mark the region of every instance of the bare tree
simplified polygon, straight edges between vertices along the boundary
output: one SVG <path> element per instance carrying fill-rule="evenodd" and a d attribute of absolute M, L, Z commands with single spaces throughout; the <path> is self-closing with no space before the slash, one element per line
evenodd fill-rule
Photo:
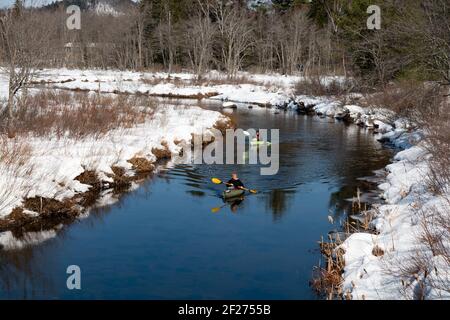
<path fill-rule="evenodd" d="M 318 0 L 319 2 L 323 7 L 327 15 L 330 24 L 334 33 L 337 33 L 339 30 L 339 26 L 338 24 L 339 18 L 343 11 L 344 6 L 347 2 L 348 1 L 340 0 Z"/>
<path fill-rule="evenodd" d="M 276 24 L 276 54 L 282 74 L 292 74 L 299 69 L 302 61 L 302 54 L 305 49 L 307 42 L 307 38 L 309 30 L 309 23 L 305 14 L 300 11 L 295 11 L 284 19 L 283 24 Z"/>
<path fill-rule="evenodd" d="M 171 73 L 175 62 L 176 53 L 178 46 L 178 40 L 176 30 L 176 25 L 174 21 L 173 13 L 171 10 L 169 2 L 164 2 L 162 9 L 162 14 L 158 25 L 156 29 L 157 40 L 159 47 L 164 66 L 167 68 L 169 73 Z"/>
<path fill-rule="evenodd" d="M 222 64 L 230 78 L 234 78 L 238 70 L 241 69 L 244 59 L 254 43 L 254 38 L 253 36 L 254 28 L 251 23 L 250 19 L 242 6 L 231 2 L 220 0 L 214 0 L 212 3 L 212 13 L 215 19 L 217 25 L 219 36 L 218 43 Z"/>
<path fill-rule="evenodd" d="M 210 18 L 210 7 L 209 3 L 198 0 L 198 7 L 194 17 L 190 21 L 186 21 L 186 43 L 185 47 L 192 67 L 197 77 L 200 78 L 203 72 L 208 65 L 212 58 L 212 51 L 213 41 L 216 30 Z"/>
<path fill-rule="evenodd" d="M 48 39 L 50 38 L 50 27 L 46 21 L 36 14 L 33 9 L 20 9 L 14 8 L 6 11 L 0 19 L 0 51 L 1 67 L 2 71 L 6 73 L 9 78 L 7 110 L 7 115 L 9 119 L 13 119 L 14 109 L 14 100 L 18 92 L 29 84 L 36 72 L 45 62 L 48 57 L 46 53 L 49 47 Z"/>
<path fill-rule="evenodd" d="M 449 17 L 450 13 L 450 4 L 448 0 L 431 0 L 422 3 L 425 19 L 421 19 L 420 21 L 424 21 L 424 26 L 419 26 L 419 31 L 422 30 L 422 38 L 427 50 L 423 50 L 426 54 L 426 60 L 431 68 L 433 70 L 440 74 L 447 84 L 450 84 L 450 21 Z"/>

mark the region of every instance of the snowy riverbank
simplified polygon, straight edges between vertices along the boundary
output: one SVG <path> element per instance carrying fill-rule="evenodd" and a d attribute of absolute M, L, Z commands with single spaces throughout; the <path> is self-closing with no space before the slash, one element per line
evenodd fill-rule
<path fill-rule="evenodd" d="M 387 166 L 385 182 L 378 186 L 386 203 L 361 214 L 371 218 L 370 227 L 374 232 L 352 234 L 339 248 L 343 249 L 345 264 L 342 289 L 344 293 L 350 293 L 352 299 L 449 299 L 450 271 L 444 255 L 432 252 L 424 237 L 426 228 L 436 231 L 438 227 L 432 223 L 442 215 L 448 215 L 450 211 L 449 194 L 445 197 L 433 193 L 429 179 L 430 174 L 429 161 L 431 156 L 428 152 L 424 141 L 413 139 L 411 145 L 396 155 L 392 164 Z M 388 132 L 387 136 L 394 144 L 405 146 L 405 140 Z M 422 270 L 432 270 L 428 274 Z"/>
<path fill-rule="evenodd" d="M 425 217 L 430 218 L 438 211 L 447 214 L 450 210 L 449 204 L 440 196 L 434 195 L 430 189 L 427 178 L 429 174 L 429 158 L 422 132 L 415 130 L 405 121 L 386 109 L 361 107 L 357 105 L 343 105 L 332 98 L 296 95 L 295 84 L 303 78 L 294 76 L 240 74 L 242 79 L 240 84 L 227 84 L 222 74 L 212 72 L 206 75 L 203 83 L 195 80 L 193 75 L 186 73 L 173 74 L 108 71 L 60 70 L 44 70 L 36 80 L 38 86 L 79 91 L 97 91 L 105 93 L 123 93 L 181 98 L 208 98 L 236 102 L 240 108 L 255 104 L 271 106 L 276 113 L 281 109 L 289 109 L 349 121 L 377 132 L 380 141 L 391 143 L 402 150 L 396 155 L 392 164 L 386 167 L 384 181 L 379 187 L 385 202 L 362 214 L 371 217 L 369 232 L 352 233 L 338 248 L 344 250 L 345 266 L 343 276 L 342 291 L 354 299 L 388 299 L 417 298 L 418 287 L 425 287 L 424 297 L 428 299 L 449 298 L 448 291 L 437 289 L 429 283 L 441 281 L 441 287 L 449 288 L 450 280 L 448 266 L 440 255 L 433 255 L 420 239 Z M 82 141 L 30 139 L 27 143 L 31 145 L 32 154 L 30 166 L 40 169 L 34 175 L 28 175 L 26 170 L 12 171 L 8 168 L 1 167 L 0 190 L 7 190 L 12 195 L 0 211 L 0 216 L 4 216 L 21 203 L 22 198 L 36 196 L 59 199 L 67 198 L 86 191 L 89 187 L 73 179 L 87 169 L 93 169 L 100 173 L 102 180 L 109 182 L 113 164 L 131 171 L 132 166 L 127 160 L 138 155 L 154 162 L 153 148 L 161 148 L 164 140 L 170 152 L 177 152 L 178 147 L 175 142 L 181 140 L 190 141 L 191 134 L 213 126 L 219 121 L 227 121 L 220 113 L 194 108 L 181 109 L 173 106 L 164 106 L 158 109 L 154 120 L 134 128 L 118 130 L 110 133 L 100 141 Z M 430 274 L 409 274 L 403 271 L 413 264 L 418 252 L 429 257 L 427 270 L 436 270 Z M 12 233 L 0 233 L 0 243 L 6 247 L 11 246 Z M 340 80 L 335 77 L 327 77 L 323 81 Z"/>
<path fill-rule="evenodd" d="M 423 132 L 412 128 L 408 121 L 399 118 L 390 111 L 377 108 L 363 108 L 355 105 L 343 106 L 333 100 L 298 97 L 287 105 L 293 109 L 310 104 L 315 113 L 326 116 L 343 119 L 374 130 L 379 134 L 378 139 L 382 142 L 391 144 L 400 150 L 395 156 L 392 163 L 377 174 L 385 174 L 383 182 L 378 186 L 385 203 L 381 205 L 375 205 L 369 211 L 360 213 L 360 218 L 370 224 L 367 232 L 357 232 L 352 234 L 334 250 L 343 254 L 345 264 L 341 291 L 345 297 L 355 299 L 375 300 L 418 299 L 450 299 L 450 273 L 447 253 L 450 243 L 444 242 L 442 252 L 433 252 L 428 239 L 423 238 L 448 232 L 443 225 L 437 225 L 438 221 L 450 213 L 450 188 L 446 195 L 438 195 L 433 192 L 430 179 L 430 163 L 431 155 L 427 150 Z"/>
<path fill-rule="evenodd" d="M 282 105 L 295 97 L 295 84 L 304 77 L 275 74 L 252 74 L 245 72 L 240 72 L 235 80 L 229 82 L 225 74 L 215 71 L 211 71 L 203 76 L 201 80 L 197 80 L 193 74 L 188 73 L 137 72 L 129 71 L 107 70 L 50 69 L 45 69 L 38 73 L 34 81 L 35 86 L 40 85 L 46 88 L 59 88 L 80 91 L 92 91 L 106 93 L 117 93 L 136 94 L 177 98 L 201 98 L 210 97 L 217 100 L 225 100 L 247 104 L 257 104 L 267 106 Z M 329 76 L 322 79 L 325 84 L 333 80 L 342 81 L 342 77 Z"/>
<path fill-rule="evenodd" d="M 383 205 L 374 205 L 368 212 L 361 212 L 360 217 L 370 224 L 367 232 L 357 232 L 352 234 L 334 250 L 343 254 L 345 264 L 341 291 L 345 297 L 353 299 L 377 300 L 414 299 L 450 299 L 450 273 L 448 261 L 445 252 L 450 247 L 450 243 L 444 243 L 445 248 L 439 253 L 433 252 L 425 238 L 426 233 L 438 235 L 443 232 L 449 232 L 435 222 L 450 213 L 450 191 L 445 195 L 438 195 L 433 192 L 430 179 L 430 162 L 431 155 L 427 150 L 423 132 L 412 128 L 408 121 L 399 118 L 390 111 L 376 108 L 363 108 L 355 105 L 343 106 L 330 100 L 296 97 L 289 107 L 298 108 L 300 102 L 313 105 L 314 112 L 323 115 L 348 120 L 356 124 L 376 130 L 379 134 L 378 139 L 383 142 L 391 144 L 400 150 L 395 156 L 392 163 L 377 174 L 384 174 L 383 182 L 378 186 L 381 192 L 380 196 L 385 200 Z"/>
<path fill-rule="evenodd" d="M 90 136 L 80 139 L 69 137 L 26 137 L 2 138 L 1 145 L 3 151 L 10 150 L 13 156 L 10 161 L 0 162 L 0 227 L 4 229 L 11 225 L 20 230 L 23 226 L 17 224 L 17 220 L 23 220 L 29 225 L 34 223 L 32 219 L 47 214 L 45 206 L 56 205 L 53 200 L 64 203 L 71 199 L 70 215 L 75 209 L 76 215 L 84 213 L 84 209 L 80 203 L 84 200 L 79 196 L 91 191 L 94 186 L 82 182 L 83 173 L 94 172 L 98 179 L 103 198 L 113 192 L 112 187 L 116 184 L 117 174 L 123 175 L 120 179 L 134 176 L 142 165 L 148 166 L 145 170 L 151 171 L 154 163 L 159 157 L 180 153 L 183 143 L 191 144 L 192 136 L 214 127 L 225 127 L 229 125 L 229 119 L 217 112 L 190 106 L 160 105 L 154 111 L 147 121 L 128 128 L 118 128 L 98 136 Z M 6 230 L 0 233 L 0 247 L 11 249 L 38 242 L 55 235 L 56 227 L 44 232 L 27 232 L 24 239 L 17 239 L 12 231 Z M 26 199 L 41 199 L 41 209 L 33 210 L 25 206 Z M 22 211 L 11 214 L 15 208 L 21 208 Z"/>

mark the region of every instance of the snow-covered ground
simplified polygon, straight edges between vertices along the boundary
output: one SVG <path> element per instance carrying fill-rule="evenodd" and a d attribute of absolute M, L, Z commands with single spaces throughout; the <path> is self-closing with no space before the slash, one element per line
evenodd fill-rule
<path fill-rule="evenodd" d="M 429 219 L 428 228 L 433 229 L 437 227 L 433 224 L 440 214 L 450 215 L 450 194 L 443 196 L 436 195 L 430 190 L 429 179 L 429 160 L 431 156 L 427 151 L 424 141 L 420 141 L 396 154 L 393 163 L 387 166 L 386 170 L 388 174 L 384 183 L 379 185 L 386 203 L 373 209 L 374 217 L 370 225 L 378 232 L 374 233 L 354 233 L 339 247 L 345 250 L 344 258 L 345 262 L 343 290 L 350 293 L 353 299 L 450 299 L 450 272 L 448 262 L 442 254 L 433 254 L 421 237 L 424 233 L 425 219 Z M 399 145 L 405 146 L 403 138 L 390 134 L 386 135 Z M 384 251 L 381 256 L 374 256 L 373 251 L 376 247 Z M 419 270 L 417 263 L 423 263 Z M 428 274 L 422 270 L 430 270 Z M 450 246 L 448 242 L 444 246 Z"/>
<path fill-rule="evenodd" d="M 245 103 L 253 103 L 265 105 L 278 105 L 284 103 L 290 99 L 294 98 L 294 85 L 303 78 L 299 76 L 291 76 L 276 74 L 250 74 L 246 72 L 239 73 L 238 77 L 242 79 L 243 84 L 213 84 L 219 82 L 226 83 L 226 76 L 216 71 L 212 71 L 205 75 L 203 82 L 197 83 L 193 74 L 187 73 L 178 73 L 146 72 L 142 73 L 129 71 L 107 70 L 44 69 L 33 81 L 45 83 L 47 87 L 60 88 L 76 90 L 99 91 L 105 93 L 111 93 L 118 92 L 136 94 L 145 94 L 157 96 L 188 97 L 197 97 L 208 96 L 214 99 L 227 100 Z M 326 82 L 343 79 L 340 77 L 325 77 L 322 81 Z M 5 93 L 1 93 L 5 98 Z"/>
<path fill-rule="evenodd" d="M 310 106 L 315 113 L 325 116 L 349 119 L 359 125 L 376 129 L 384 141 L 388 141 L 403 150 L 396 155 L 393 163 L 386 168 L 387 177 L 379 187 L 386 202 L 373 210 L 372 227 L 376 229 L 376 233 L 354 233 L 340 246 L 345 252 L 345 262 L 343 291 L 350 294 L 353 299 L 397 299 L 414 297 L 417 287 L 433 278 L 444 279 L 444 286 L 450 287 L 450 280 L 448 267 L 440 256 L 433 256 L 419 240 L 424 216 L 431 216 L 434 207 L 448 214 L 450 207 L 441 197 L 432 194 L 428 186 L 429 161 L 430 156 L 426 150 L 422 132 L 413 130 L 406 120 L 397 118 L 391 111 L 378 108 L 366 108 L 356 105 L 343 105 L 332 98 L 301 96 L 295 94 L 295 84 L 303 78 L 298 76 L 264 75 L 241 73 L 242 84 L 213 84 L 220 81 L 213 81 L 208 86 L 208 79 L 221 80 L 226 76 L 214 71 L 206 75 L 204 85 L 193 82 L 194 76 L 188 73 L 147 73 L 111 71 L 57 69 L 43 71 L 36 80 L 46 82 L 47 87 L 96 91 L 108 93 L 121 92 L 180 97 L 193 96 L 207 96 L 213 99 L 236 102 L 238 107 L 254 104 L 268 105 L 286 109 L 297 109 L 301 106 Z M 112 165 L 131 167 L 126 161 L 137 154 L 152 159 L 151 149 L 167 140 L 172 151 L 177 151 L 175 140 L 190 140 L 190 134 L 212 126 L 218 121 L 225 121 L 219 113 L 195 108 L 188 108 L 182 111 L 173 106 L 160 107 L 154 120 L 134 128 L 113 131 L 100 141 L 82 141 L 30 139 L 33 166 L 39 168 L 35 176 L 22 176 L 1 167 L 0 190 L 26 184 L 28 193 L 15 191 L 6 208 L 0 208 L 0 216 L 6 214 L 21 201 L 22 197 L 38 195 L 60 199 L 86 190 L 87 186 L 72 179 L 89 167 L 103 173 L 104 180 Z M 428 269 L 440 273 L 414 276 L 399 274 L 400 265 L 409 263 L 418 251 L 430 256 Z M 430 287 L 425 292 L 425 298 L 449 298 L 448 293 Z M 0 76 L 0 98 L 5 96 L 5 78 Z M 0 238 L 0 243 L 6 244 L 12 236 L 4 233 Z M 376 256 L 372 253 L 375 247 L 381 249 L 384 254 Z M 340 78 L 327 77 L 323 81 L 340 80 Z"/>
<path fill-rule="evenodd" d="M 152 119 L 131 128 L 121 128 L 110 131 L 105 136 L 84 138 L 80 140 L 66 137 L 62 138 L 21 137 L 5 140 L 6 148 L 13 150 L 24 147 L 28 150 L 25 163 L 19 169 L 14 162 L 12 167 L 0 163 L 0 188 L 6 196 L 0 195 L 0 218 L 10 213 L 12 209 L 20 205 L 23 197 L 42 197 L 60 200 L 73 197 L 76 193 L 88 191 L 89 187 L 73 179 L 86 170 L 96 170 L 105 182 L 112 181 L 106 174 L 112 174 L 111 165 L 131 169 L 132 165 L 127 161 L 136 156 L 145 158 L 151 162 L 156 162 L 156 158 L 152 152 L 152 148 L 164 149 L 163 142 L 174 155 L 181 151 L 180 141 L 191 142 L 191 134 L 201 134 L 204 129 L 212 128 L 218 122 L 225 122 L 229 120 L 218 112 L 206 110 L 196 107 L 188 107 L 168 105 L 158 107 Z"/>
<path fill-rule="evenodd" d="M 362 215 L 371 215 L 373 219 L 369 225 L 375 232 L 362 232 L 354 233 L 343 242 L 336 250 L 343 248 L 345 264 L 342 289 L 346 297 L 350 296 L 355 299 L 450 299 L 450 272 L 448 260 L 443 254 L 433 253 L 428 245 L 422 239 L 425 224 L 436 233 L 448 233 L 448 230 L 437 230 L 436 222 L 440 216 L 450 214 L 450 191 L 445 195 L 435 195 L 430 188 L 430 154 L 427 150 L 423 132 L 412 129 L 407 120 L 396 117 L 388 110 L 376 108 L 363 108 L 355 105 L 343 106 L 331 99 L 296 97 L 295 101 L 302 101 L 306 104 L 314 104 L 315 112 L 332 117 L 340 117 L 347 113 L 353 122 L 368 127 L 376 126 L 380 134 L 379 139 L 390 143 L 401 150 L 395 156 L 393 162 L 385 168 L 386 177 L 380 186 L 381 196 L 386 202 L 381 205 L 376 205 L 368 212 L 363 212 Z M 447 234 L 443 239 L 446 250 L 450 250 L 450 243 L 445 242 L 450 238 Z M 418 263 L 423 263 L 420 270 L 415 272 Z"/>
<path fill-rule="evenodd" d="M 156 109 L 153 115 L 146 121 L 129 128 L 117 128 L 103 135 L 99 136 L 76 139 L 69 137 L 30 137 L 19 136 L 12 138 L 1 137 L 0 144 L 3 151 L 10 150 L 13 155 L 13 161 L 0 161 L 0 218 L 4 218 L 10 214 L 14 208 L 21 206 L 24 199 L 38 197 L 60 200 L 69 199 L 78 194 L 88 191 L 91 187 L 74 179 L 82 173 L 91 170 L 96 171 L 103 184 L 111 183 L 112 166 L 126 168 L 128 175 L 133 175 L 132 164 L 127 161 L 136 157 L 146 159 L 151 162 L 157 160 L 153 150 L 168 150 L 175 155 L 181 151 L 183 142 L 190 145 L 193 134 L 201 134 L 217 125 L 225 125 L 229 124 L 229 119 L 218 112 L 206 110 L 195 106 L 188 106 L 161 104 Z M 16 248 L 28 244 L 40 242 L 55 234 L 50 232 L 27 234 L 24 239 L 15 239 L 12 233 L 8 231 L 0 234 L 0 248 Z M 1 92 L 5 91 L 5 77 L 0 77 L 0 84 Z M 38 213 L 25 210 L 24 213 L 31 216 L 38 215 Z"/>

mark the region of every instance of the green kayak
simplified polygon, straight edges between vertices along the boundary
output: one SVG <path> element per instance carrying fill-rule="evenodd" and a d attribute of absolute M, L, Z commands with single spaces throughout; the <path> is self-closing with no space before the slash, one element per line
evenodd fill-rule
<path fill-rule="evenodd" d="M 244 190 L 234 189 L 228 189 L 230 190 L 225 190 L 222 195 L 224 199 L 228 199 L 240 196 L 244 194 L 245 192 Z"/>
<path fill-rule="evenodd" d="M 256 139 L 252 139 L 250 142 L 250 144 L 254 146 L 259 145 L 267 145 L 267 146 L 271 145 L 271 143 L 266 141 L 261 140 L 259 141 Z"/>

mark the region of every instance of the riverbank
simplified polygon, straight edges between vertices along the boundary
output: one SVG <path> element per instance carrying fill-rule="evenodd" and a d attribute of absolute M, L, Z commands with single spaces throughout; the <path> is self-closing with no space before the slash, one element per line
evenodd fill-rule
<path fill-rule="evenodd" d="M 166 104 L 155 106 L 128 106 L 123 112 L 136 108 L 135 118 L 130 118 L 125 114 L 105 119 L 90 119 L 97 117 L 104 118 L 112 110 L 102 111 L 96 107 L 87 107 L 83 105 L 72 105 L 66 106 L 50 106 L 50 110 L 46 110 L 38 129 L 20 127 L 17 131 L 12 131 L 0 141 L 2 153 L 0 160 L 0 245 L 1 249 L 16 249 L 27 245 L 39 243 L 55 235 L 62 226 L 88 213 L 89 206 L 108 205 L 123 192 L 135 188 L 138 182 L 153 173 L 157 161 L 163 158 L 169 159 L 179 154 L 185 144 L 190 145 L 193 135 L 202 134 L 212 128 L 224 129 L 230 126 L 230 120 L 218 112 L 206 110 L 198 107 Z M 87 121 L 92 127 L 74 124 L 74 121 Z M 82 100 L 83 103 L 97 103 L 93 100 Z M 61 118 L 52 118 L 55 113 L 62 114 Z M 60 123 L 64 119 L 70 119 L 69 123 Z M 113 121 L 112 126 L 104 121 Z"/>
<path fill-rule="evenodd" d="M 429 187 L 428 181 L 430 156 L 427 150 L 423 133 L 413 128 L 410 123 L 388 110 L 375 107 L 362 107 L 356 104 L 346 105 L 332 97 L 312 97 L 299 94 L 294 87 L 303 77 L 272 75 L 254 75 L 242 73 L 236 82 L 228 85 L 224 75 L 214 72 L 208 73 L 202 81 L 195 80 L 193 75 L 185 73 L 176 74 L 69 70 L 44 70 L 36 81 L 36 85 L 46 88 L 98 92 L 108 94 L 130 94 L 180 98 L 211 99 L 235 102 L 238 108 L 269 106 L 276 113 L 287 110 L 339 119 L 372 130 L 381 142 L 388 143 L 402 150 L 395 157 L 393 163 L 384 169 L 383 183 L 379 185 L 385 204 L 373 206 L 369 211 L 360 213 L 368 226 L 367 231 L 355 230 L 344 242 L 334 249 L 332 255 L 339 251 L 344 260 L 342 279 L 339 283 L 343 297 L 357 299 L 446 298 L 448 293 L 438 287 L 448 288 L 448 267 L 443 256 L 431 253 L 421 236 L 427 218 L 436 216 L 436 212 L 450 212 L 444 196 L 435 195 Z M 158 140 L 147 141 L 148 145 L 162 147 L 162 138 L 177 128 L 180 119 L 175 108 L 170 116 L 156 125 L 160 127 L 162 122 L 168 125 Z M 201 112 L 194 122 L 197 129 L 214 126 L 219 113 L 208 114 Z M 110 159 L 102 168 L 108 184 L 115 180 L 110 175 L 115 174 L 111 168 L 116 163 Z M 87 191 L 78 180 L 70 187 L 66 198 Z M 131 170 L 129 160 L 140 152 L 136 150 L 121 158 L 120 167 Z M 425 268 L 414 268 L 415 259 L 419 253 L 427 258 Z M 136 138 L 155 131 L 150 126 L 132 135 Z M 86 172 L 80 162 L 71 180 Z M 51 185 L 54 191 L 45 198 L 56 198 L 58 189 L 56 180 Z M 343 80 L 337 77 L 328 77 L 322 81 Z M 183 132 L 184 139 L 189 139 L 188 130 Z M 176 144 L 169 143 L 169 150 L 176 148 Z M 9 234 L 3 237 L 8 240 L 14 235 Z M 123 148 L 129 148 L 125 138 Z M 59 161 L 63 162 L 68 160 L 62 156 Z M 173 142 L 180 137 L 171 136 Z M 435 272 L 424 272 L 420 270 L 435 270 Z M 115 147 L 113 154 L 120 153 Z M 440 286 L 436 287 L 435 282 L 440 282 Z M 150 157 L 150 163 L 155 159 Z"/>
<path fill-rule="evenodd" d="M 450 208 L 448 186 L 439 186 L 445 193 L 439 192 L 432 186 L 435 182 L 430 169 L 431 153 L 427 144 L 425 133 L 417 129 L 410 123 L 388 110 L 377 108 L 365 108 L 355 105 L 346 106 L 337 102 L 297 97 L 284 106 L 305 112 L 311 111 L 317 114 L 337 118 L 374 130 L 379 141 L 393 146 L 398 150 L 391 164 L 376 173 L 375 181 L 379 181 L 380 197 L 384 200 L 384 204 L 375 204 L 368 210 L 350 217 L 349 224 L 364 225 L 360 228 L 348 228 L 349 234 L 344 234 L 343 239 L 331 239 L 332 252 L 322 245 L 332 269 L 343 273 L 336 278 L 327 283 L 340 287 L 331 289 L 342 298 L 364 300 L 430 299 L 450 299 L 450 268 L 448 250 L 450 246 L 448 234 L 448 223 Z"/>
<path fill-rule="evenodd" d="M 398 150 L 391 165 L 376 173 L 375 181 L 379 181 L 380 197 L 384 200 L 384 204 L 375 204 L 368 210 L 350 217 L 349 223 L 360 224 L 363 228 L 348 228 L 349 234 L 344 234 L 343 239 L 331 239 L 331 251 L 327 250 L 327 245 L 323 246 L 332 268 L 341 273 L 340 279 L 329 280 L 331 285 L 338 284 L 339 288 L 329 289 L 340 294 L 340 298 L 364 300 L 396 300 L 401 299 L 430 300 L 450 298 L 450 277 L 448 223 L 450 208 L 450 193 L 448 186 L 438 186 L 445 192 L 437 191 L 434 185 L 436 179 L 430 169 L 431 153 L 427 144 L 425 133 L 415 128 L 405 119 L 388 110 L 377 108 L 365 108 L 355 105 L 346 106 L 337 102 L 298 97 L 283 106 L 305 112 L 311 111 L 317 114 L 344 120 L 374 130 L 379 141 L 393 146 Z"/>

